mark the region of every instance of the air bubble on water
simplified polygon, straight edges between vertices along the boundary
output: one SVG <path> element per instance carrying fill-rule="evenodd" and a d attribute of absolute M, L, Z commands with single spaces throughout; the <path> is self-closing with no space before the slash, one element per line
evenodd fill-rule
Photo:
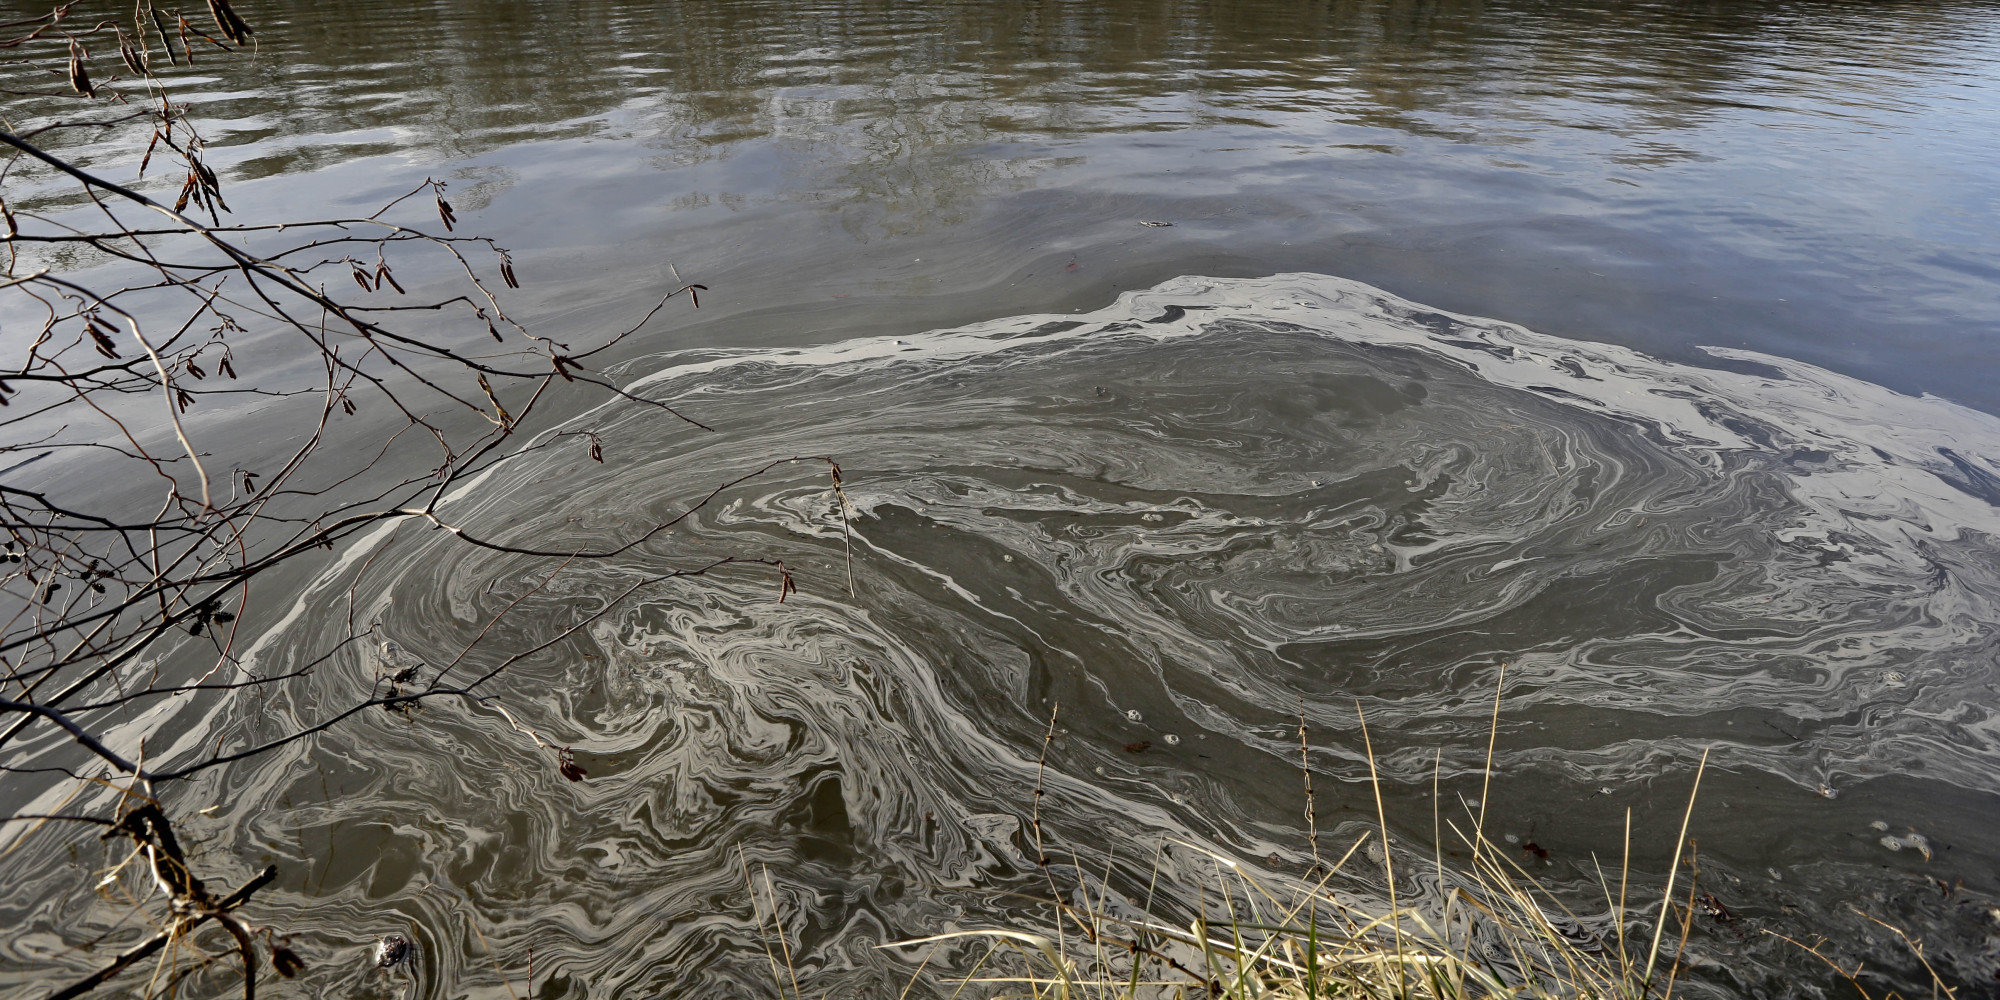
<path fill-rule="evenodd" d="M 1164 520 L 1163 516 L 1157 513 L 1148 513 L 1141 516 L 1143 521 L 1152 522 L 1158 522 Z"/>
<path fill-rule="evenodd" d="M 1125 718 L 1130 722 L 1136 723 L 1142 721 L 1142 715 L 1138 710 L 1134 709 L 1125 711 Z"/>
<path fill-rule="evenodd" d="M 1608 786 L 1604 786 L 1599 789 L 1599 794 L 1608 796 L 1614 794 L 1614 789 Z"/>
<path fill-rule="evenodd" d="M 1163 738 L 1168 745 L 1179 745 L 1182 739 L 1177 735 L 1171 734 L 1166 734 Z"/>
<path fill-rule="evenodd" d="M 1889 829 L 1889 825 L 1885 821 L 1878 820 L 1870 823 L 1869 827 L 1874 830 L 1880 832 L 1885 832 Z"/>
<path fill-rule="evenodd" d="M 1782 881 L 1783 877 L 1781 873 L 1774 868 L 1767 868 L 1767 873 L 1773 880 Z"/>
<path fill-rule="evenodd" d="M 1010 563 L 1015 561 L 1013 555 L 1009 554 L 1004 554 L 1002 557 L 1003 561 Z"/>
<path fill-rule="evenodd" d="M 1518 844 L 1521 842 L 1518 836 L 1512 834 L 1508 834 L 1503 837 L 1509 844 Z"/>
<path fill-rule="evenodd" d="M 1886 835 L 1878 839 L 1883 846 L 1892 851 L 1901 851 L 1904 845 L 1902 841 L 1898 838 Z"/>
<path fill-rule="evenodd" d="M 1094 768 L 1094 773 L 1099 776 L 1104 776 L 1106 772 L 1104 767 L 1100 765 Z"/>

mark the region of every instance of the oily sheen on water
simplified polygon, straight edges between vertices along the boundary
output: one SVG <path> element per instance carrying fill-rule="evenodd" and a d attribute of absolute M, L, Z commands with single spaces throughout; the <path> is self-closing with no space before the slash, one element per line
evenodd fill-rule
<path fill-rule="evenodd" d="M 1617 860 L 1626 807 L 1640 825 L 1635 877 L 1663 876 L 1695 759 L 1711 753 L 1697 820 L 1705 885 L 1731 908 L 1689 944 L 1713 984 L 1782 995 L 1786 947 L 1747 928 L 1809 929 L 1855 902 L 1933 936 L 1932 959 L 1978 971 L 1996 760 L 1991 704 L 2000 421 L 1779 359 L 1717 350 L 1719 367 L 1692 367 L 1428 309 L 1337 277 L 1296 274 L 1247 281 L 1183 277 L 1090 314 L 1021 316 L 905 339 L 865 339 L 814 350 L 688 354 L 628 364 L 632 387 L 718 428 L 705 434 L 649 408 L 609 406 L 572 423 L 602 438 L 602 466 L 575 439 L 549 438 L 461 492 L 445 508 L 454 524 L 507 545 L 565 551 L 621 544 L 772 459 L 798 458 L 730 486 L 681 524 L 616 559 L 571 563 L 469 548 L 413 525 L 384 530 L 342 555 L 246 667 L 274 672 L 318 655 L 346 631 L 329 607 L 358 578 L 355 615 L 412 660 L 443 665 L 510 606 L 454 671 L 476 672 L 560 633 L 642 578 L 727 557 L 782 561 L 800 589 L 784 596 L 775 567 L 750 561 L 642 587 L 582 630 L 495 678 L 489 703 L 433 702 L 411 716 L 374 712 L 190 793 L 222 807 L 192 824 L 213 858 L 274 859 L 286 872 L 273 921 L 320 955 L 355 957 L 347 989 L 378 995 L 503 995 L 498 968 L 520 974 L 532 947 L 540 996 L 770 995 L 773 903 L 807 992 L 894 994 L 924 956 L 875 944 L 965 926 L 1047 926 L 1047 911 L 1010 892 L 1047 894 L 1029 824 L 1045 727 L 1056 711 L 1041 820 L 1060 878 L 1142 901 L 1156 863 L 1155 912 L 1189 916 L 1201 864 L 1155 851 L 1162 836 L 1188 837 L 1283 873 L 1307 859 L 1297 727 L 1304 712 L 1325 840 L 1373 822 L 1356 708 L 1367 711 L 1395 832 L 1408 850 L 1430 845 L 1433 778 L 1452 809 L 1478 796 L 1499 665 L 1505 664 L 1491 831 L 1551 849 L 1538 872 L 1593 913 L 1591 853 Z M 371 641 L 293 690 L 189 723 L 181 750 L 278 733 L 356 696 L 389 671 Z M 408 968 L 384 973 L 361 959 L 386 932 L 412 938 Z M 572 750 L 586 780 L 567 782 L 528 732 Z M 970 952 L 934 958 L 934 970 L 967 966 Z"/>

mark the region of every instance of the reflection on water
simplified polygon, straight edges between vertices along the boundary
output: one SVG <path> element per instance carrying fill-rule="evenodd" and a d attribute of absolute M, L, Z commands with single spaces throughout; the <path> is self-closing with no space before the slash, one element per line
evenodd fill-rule
<path fill-rule="evenodd" d="M 1875 4 L 1527 4 L 1384 0 L 1314 4 L 1133 2 L 914 5 L 862 2 L 781 3 L 759 0 L 680 4 L 598 2 L 550 6 L 444 0 L 427 4 L 360 3 L 337 10 L 247 6 L 264 26 L 258 58 L 248 65 L 216 55 L 167 75 L 224 144 L 262 143 L 238 168 L 245 177 L 305 170 L 380 151 L 451 161 L 515 143 L 582 136 L 646 138 L 680 159 L 771 136 L 812 142 L 833 128 L 878 156 L 980 143 L 1247 124 L 1275 127 L 1289 113 L 1468 142 L 1532 146 L 1542 129 L 1603 131 L 1624 141 L 1610 160 L 1641 167 L 1706 155 L 1674 136 L 1748 113 L 1795 117 L 1800 125 L 1887 132 L 1954 83 L 1973 84 L 1994 31 L 1988 4 L 1928 4 L 1885 11 Z"/>
<path fill-rule="evenodd" d="M 684 340 L 844 336 L 885 322 L 911 332 L 1030 306 L 1082 309 L 1177 274 L 1307 270 L 1353 276 L 1423 301 L 1696 362 L 1700 345 L 1748 347 L 2000 411 L 2000 371 L 1985 346 L 2000 288 L 2000 183 L 1995 179 L 1999 21 L 1993 4 L 1366 2 L 912 4 L 738 0 L 693 4 L 590 2 L 556 6 L 460 0 L 419 4 L 255 5 L 262 51 L 250 64 L 208 58 L 173 73 L 239 181 L 238 206 L 291 205 L 302 192 L 344 208 L 372 207 L 430 173 L 455 181 L 481 228 L 520 248 L 540 314 L 563 326 L 620 316 L 666 280 L 663 260 L 700 271 L 727 326 Z M 744 311 L 789 308 L 788 322 L 740 321 Z M 1174 221 L 1174 230 L 1137 231 L 1138 220 Z"/>

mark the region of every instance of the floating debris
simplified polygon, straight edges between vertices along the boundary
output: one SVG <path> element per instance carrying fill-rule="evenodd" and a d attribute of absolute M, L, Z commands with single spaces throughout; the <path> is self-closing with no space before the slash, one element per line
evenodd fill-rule
<path fill-rule="evenodd" d="M 271 958 L 274 970 L 285 979 L 294 978 L 308 967 L 303 959 L 286 943 L 280 943 L 273 946 Z"/>
<path fill-rule="evenodd" d="M 1153 228 L 1171 227 L 1173 223 L 1165 221 L 1159 221 L 1141 220 L 1138 225 Z"/>
<path fill-rule="evenodd" d="M 1134 742 L 1125 744 L 1123 748 L 1126 752 L 1135 754 L 1142 753 L 1148 750 L 1153 746 L 1150 740 L 1140 740 Z"/>
<path fill-rule="evenodd" d="M 1137 709 L 1127 710 L 1124 714 L 1128 722 L 1136 723 L 1142 721 L 1142 715 Z"/>
<path fill-rule="evenodd" d="M 558 769 L 561 776 L 572 782 L 581 782 L 588 774 L 587 770 L 576 762 L 572 748 L 565 746 L 558 752 Z"/>
<path fill-rule="evenodd" d="M 1163 737 L 1164 742 L 1170 746 L 1179 745 L 1181 741 L 1180 736 L 1173 734 L 1168 734 Z"/>
<path fill-rule="evenodd" d="M 373 955 L 376 966 L 383 969 L 392 969 L 402 964 L 408 959 L 411 949 L 411 943 L 407 938 L 399 934 L 388 934 L 379 939 L 374 950 Z"/>

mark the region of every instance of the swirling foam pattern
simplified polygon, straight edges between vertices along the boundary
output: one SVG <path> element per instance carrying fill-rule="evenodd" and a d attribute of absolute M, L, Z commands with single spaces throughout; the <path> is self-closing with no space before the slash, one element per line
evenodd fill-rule
<path fill-rule="evenodd" d="M 502 971 L 520 988 L 533 950 L 536 997 L 773 996 L 771 905 L 804 993 L 895 995 L 922 955 L 875 944 L 956 927 L 1048 917 L 1006 891 L 1037 889 L 1031 817 L 1043 728 L 1060 703 L 1043 816 L 1050 853 L 1142 888 L 1159 835 L 1191 836 L 1288 871 L 1304 858 L 1296 725 L 1306 714 L 1324 839 L 1373 815 L 1356 711 L 1365 710 L 1404 842 L 1430 843 L 1433 772 L 1451 809 L 1478 793 L 1496 681 L 1506 663 L 1489 825 L 1551 850 L 1543 875 L 1587 898 L 1590 852 L 1613 861 L 1631 808 L 1637 873 L 1663 874 L 1695 760 L 1711 753 L 1696 823 L 1706 882 L 1736 919 L 1702 924 L 1691 945 L 1711 989 L 1783 994 L 1795 957 L 1749 929 L 1858 929 L 1849 901 L 1923 931 L 1951 976 L 1989 976 L 1996 740 L 1993 708 L 2000 420 L 1773 358 L 1717 350 L 1719 368 L 1692 368 L 1424 308 L 1335 277 L 1285 275 L 1259 280 L 1178 279 L 1087 315 L 1017 317 L 916 338 L 654 359 L 635 388 L 720 428 L 709 434 L 629 404 L 587 415 L 608 460 L 590 463 L 579 438 L 548 438 L 448 504 L 453 521 L 508 546 L 568 550 L 625 541 L 771 457 L 802 458 L 726 488 L 682 524 L 615 560 L 568 564 L 468 547 L 412 524 L 357 545 L 258 649 L 261 670 L 317 656 L 344 628 L 345 592 L 366 560 L 353 612 L 435 670 L 485 631 L 450 676 L 468 677 L 548 640 L 642 577 L 730 556 L 783 560 L 800 587 L 787 598 L 772 568 L 747 562 L 644 587 L 587 626 L 495 678 L 489 703 L 436 702 L 409 716 L 377 711 L 201 787 L 191 798 L 222 807 L 196 823 L 208 856 L 285 868 L 269 910 L 321 962 L 309 982 L 326 995 L 503 996 Z M 358 648 L 309 683 L 207 724 L 182 745 L 243 745 L 351 700 L 386 668 Z M 363 948 L 392 930 L 418 942 L 407 970 L 368 969 Z M 586 780 L 566 782 L 525 731 L 574 750 Z M 1916 831 L 1933 857 L 1887 843 Z M 841 462 L 841 495 L 816 455 Z"/>

